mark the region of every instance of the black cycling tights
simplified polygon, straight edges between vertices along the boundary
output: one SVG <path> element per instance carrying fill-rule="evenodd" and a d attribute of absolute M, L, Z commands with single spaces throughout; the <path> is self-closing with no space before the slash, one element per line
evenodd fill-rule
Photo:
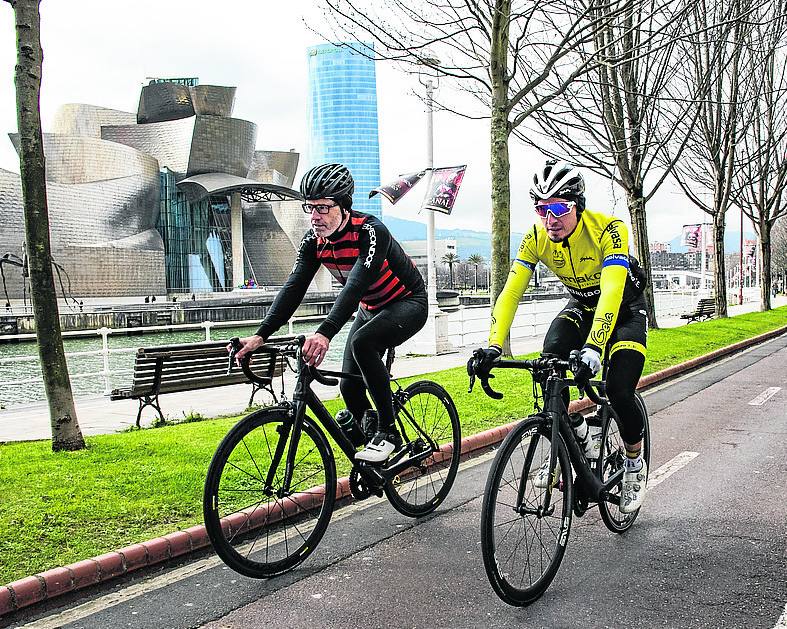
<path fill-rule="evenodd" d="M 428 312 L 426 295 L 416 295 L 391 304 L 377 311 L 369 311 L 360 306 L 349 333 L 344 352 L 343 371 L 363 375 L 363 383 L 352 379 L 342 379 L 340 389 L 348 409 L 358 421 L 371 406 L 366 394 L 367 388 L 378 412 L 380 429 L 385 430 L 394 425 L 390 379 L 382 357 L 387 348 L 398 346 L 418 332 L 425 324 Z"/>
<path fill-rule="evenodd" d="M 606 380 L 607 394 L 611 404 L 621 420 L 621 436 L 626 444 L 635 444 L 641 440 L 644 428 L 644 418 L 635 401 L 635 389 L 644 367 L 647 332 L 647 323 L 644 312 L 644 298 L 621 308 L 617 322 L 609 341 L 611 352 Z M 591 326 L 594 310 L 571 299 L 568 304 L 553 321 L 544 340 L 544 353 L 554 354 L 566 359 L 572 349 L 581 349 Z M 568 393 L 566 389 L 566 403 L 568 403 Z"/>

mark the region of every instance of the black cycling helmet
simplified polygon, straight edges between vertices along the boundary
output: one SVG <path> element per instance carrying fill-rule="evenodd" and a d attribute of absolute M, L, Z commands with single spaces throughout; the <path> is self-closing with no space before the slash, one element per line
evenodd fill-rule
<path fill-rule="evenodd" d="M 581 173 L 577 167 L 567 162 L 551 159 L 546 161 L 543 167 L 536 171 L 529 191 L 534 204 L 541 200 L 555 197 L 567 199 L 576 203 L 578 217 L 585 208 L 585 183 Z"/>
<path fill-rule="evenodd" d="M 301 180 L 300 189 L 301 194 L 305 200 L 310 200 L 326 198 L 335 200 L 344 210 L 349 210 L 352 205 L 352 197 L 354 190 L 354 181 L 350 172 L 344 165 L 332 163 L 314 167 L 305 174 Z"/>

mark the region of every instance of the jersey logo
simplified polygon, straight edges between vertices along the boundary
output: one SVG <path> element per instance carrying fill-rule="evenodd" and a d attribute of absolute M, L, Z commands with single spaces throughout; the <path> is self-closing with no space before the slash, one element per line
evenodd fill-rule
<path fill-rule="evenodd" d="M 618 225 L 621 221 L 614 221 L 608 225 L 607 230 L 612 240 L 613 248 L 618 249 L 622 248 L 622 239 L 618 230 Z"/>
<path fill-rule="evenodd" d="M 376 246 L 376 233 L 373 227 L 367 223 L 362 224 L 362 228 L 367 230 L 369 232 L 370 244 L 368 254 L 364 262 L 364 266 L 369 269 L 375 254 Z"/>
<path fill-rule="evenodd" d="M 592 333 L 590 337 L 593 343 L 600 347 L 604 347 L 609 336 L 614 315 L 613 313 L 609 312 L 602 317 L 598 317 L 594 318 L 594 322 L 600 323 L 600 328 Z"/>
<path fill-rule="evenodd" d="M 581 262 L 588 261 L 592 261 L 595 259 L 591 256 L 581 256 L 580 261 Z"/>
<path fill-rule="evenodd" d="M 558 249 L 553 249 L 553 263 L 556 268 L 561 268 L 565 266 L 566 262 L 564 255 L 562 250 Z"/>

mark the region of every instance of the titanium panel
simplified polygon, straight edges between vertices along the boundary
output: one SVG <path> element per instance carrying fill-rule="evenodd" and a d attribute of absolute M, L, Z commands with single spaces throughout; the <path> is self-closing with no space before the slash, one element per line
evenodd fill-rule
<path fill-rule="evenodd" d="M 64 104 L 56 112 L 52 127 L 52 133 L 58 134 L 87 136 L 101 139 L 101 127 L 105 125 L 127 125 L 136 123 L 136 117 L 134 113 L 105 108 L 87 104 Z"/>
<path fill-rule="evenodd" d="M 101 137 L 106 140 L 126 145 L 153 156 L 159 163 L 160 167 L 165 167 L 181 175 L 185 175 L 188 169 L 189 159 L 196 118 L 192 117 L 184 119 L 157 123 L 114 126 L 103 126 L 101 130 Z"/>
<path fill-rule="evenodd" d="M 297 170 L 300 154 L 294 151 L 271 151 L 259 150 L 254 152 L 252 163 L 248 177 L 259 181 L 292 187 Z M 280 175 L 281 179 L 277 181 Z"/>
<path fill-rule="evenodd" d="M 210 85 L 198 85 L 190 88 L 193 106 L 194 110 L 197 115 L 209 115 L 225 117 L 231 117 L 234 106 L 236 87 L 230 87 Z"/>
<path fill-rule="evenodd" d="M 222 172 L 241 177 L 246 177 L 250 168 L 256 142 L 257 128 L 254 123 L 240 119 L 215 116 L 196 116 L 190 154 L 186 174 L 190 176 L 200 174 Z"/>
<path fill-rule="evenodd" d="M 195 115 L 190 88 L 183 84 L 167 82 L 160 82 L 144 86 L 141 91 L 136 120 L 140 124 L 155 123 L 176 120 L 191 117 Z"/>

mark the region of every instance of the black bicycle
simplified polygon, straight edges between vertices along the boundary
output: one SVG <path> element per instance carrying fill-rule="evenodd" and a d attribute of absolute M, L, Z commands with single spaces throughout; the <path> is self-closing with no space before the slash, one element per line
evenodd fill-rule
<path fill-rule="evenodd" d="M 289 363 L 297 375 L 292 401 L 284 399 L 276 405 L 252 412 L 232 428 L 220 444 L 210 464 L 204 488 L 203 509 L 205 526 L 216 552 L 229 567 L 248 577 L 267 578 L 283 573 L 302 563 L 314 550 L 327 529 L 337 498 L 337 473 L 334 455 L 325 434 L 326 430 L 352 464 L 348 489 L 358 501 L 373 495 L 385 495 L 396 510 L 412 518 L 432 513 L 448 494 L 458 471 L 461 444 L 460 423 L 454 403 L 443 387 L 431 381 L 418 381 L 403 388 L 396 383 L 393 399 L 395 418 L 404 444 L 382 465 L 354 460 L 355 446 L 309 386 L 315 381 L 325 385 L 338 385 L 338 378 L 362 378 L 357 375 L 314 368 L 306 364 L 301 355 L 304 336 L 281 345 L 266 344 L 256 351 L 275 354 L 275 358 Z M 242 370 L 252 383 L 260 380 L 249 368 L 250 354 L 241 361 Z M 237 351 L 239 344 L 233 339 Z"/>
<path fill-rule="evenodd" d="M 620 421 L 605 396 L 605 382 L 601 380 L 580 384 L 565 375 L 568 369 L 576 373 L 579 368 L 579 352 L 573 352 L 569 361 L 547 356 L 532 360 L 496 360 L 493 369 L 526 369 L 532 372 L 536 413 L 526 418 L 509 433 L 501 445 L 490 470 L 484 492 L 481 522 L 481 549 L 486 573 L 495 592 L 506 603 L 516 606 L 528 606 L 544 593 L 557 573 L 568 542 L 573 515 L 582 516 L 593 503 L 597 504 L 604 523 L 613 532 L 622 533 L 629 529 L 637 518 L 638 511 L 627 514 L 619 510 L 625 452 L 625 447 L 620 435 Z M 597 407 L 596 412 L 586 418 L 588 425 L 601 430 L 601 450 L 598 459 L 589 460 L 572 427 L 562 394 L 565 388 L 577 386 Z M 636 400 L 644 417 L 643 454 L 646 463 L 650 464 L 650 434 L 646 408 L 640 395 L 636 393 Z M 489 374 L 477 374 L 484 390 L 491 398 L 500 399 L 504 396 L 489 386 Z M 481 356 L 477 351 L 468 366 L 471 391 L 475 380 L 475 368 Z M 543 400 L 543 411 L 539 407 L 539 398 Z M 548 477 L 542 468 L 548 465 Z"/>

